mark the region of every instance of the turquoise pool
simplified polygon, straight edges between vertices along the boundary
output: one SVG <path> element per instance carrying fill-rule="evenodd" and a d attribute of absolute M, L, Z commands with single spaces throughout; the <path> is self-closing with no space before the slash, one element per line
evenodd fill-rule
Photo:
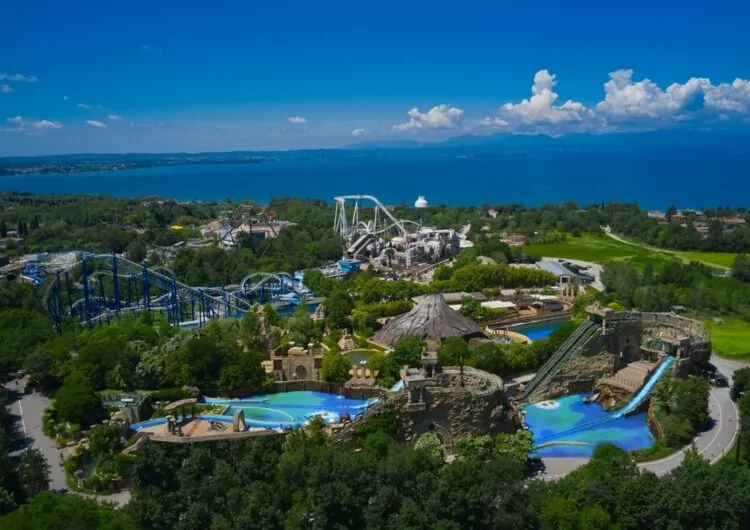
<path fill-rule="evenodd" d="M 583 394 L 578 394 L 528 405 L 524 408 L 526 425 L 534 433 L 536 440 L 541 441 L 552 438 L 549 444 L 537 450 L 536 454 L 541 457 L 590 457 L 597 444 L 604 443 L 613 443 L 628 451 L 650 448 L 653 444 L 654 439 L 647 424 L 645 413 L 614 419 L 593 426 L 558 438 L 554 435 L 588 423 L 608 417 L 609 413 L 597 404 L 587 404 L 582 401 Z"/>
<path fill-rule="evenodd" d="M 558 321 L 547 322 L 535 324 L 523 325 L 516 327 L 509 328 L 509 330 L 525 335 L 533 341 L 547 338 L 550 335 L 563 324 L 567 320 L 556 320 Z"/>
<path fill-rule="evenodd" d="M 308 391 L 295 391 L 291 392 L 260 395 L 242 399 L 217 399 L 205 398 L 205 402 L 209 404 L 225 404 L 230 406 L 224 414 L 230 416 L 240 409 L 244 412 L 246 426 L 252 426 L 278 428 L 287 428 L 294 427 L 304 424 L 311 416 L 322 415 L 326 421 L 338 421 L 341 414 L 346 413 L 352 418 L 356 417 L 375 401 L 373 400 L 352 399 L 327 393 Z"/>

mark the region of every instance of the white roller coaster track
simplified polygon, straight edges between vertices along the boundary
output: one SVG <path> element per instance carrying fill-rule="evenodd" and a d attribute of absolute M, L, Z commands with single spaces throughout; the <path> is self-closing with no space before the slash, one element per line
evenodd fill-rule
<path fill-rule="evenodd" d="M 401 237 L 405 237 L 408 233 L 404 225 L 406 223 L 418 224 L 411 221 L 398 220 L 376 197 L 370 195 L 346 195 L 335 197 L 336 209 L 334 223 L 334 231 L 342 237 L 349 237 L 356 232 L 379 234 L 395 229 Z M 359 220 L 359 201 L 370 201 L 375 205 L 374 212 L 374 219 L 366 223 Z M 346 205 L 347 201 L 354 201 L 350 222 L 347 218 L 347 212 Z"/>

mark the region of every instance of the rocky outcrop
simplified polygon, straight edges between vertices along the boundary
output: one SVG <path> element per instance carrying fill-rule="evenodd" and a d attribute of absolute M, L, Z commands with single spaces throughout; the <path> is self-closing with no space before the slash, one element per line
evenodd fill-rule
<path fill-rule="evenodd" d="M 498 377 L 476 369 L 464 367 L 464 387 L 460 386 L 458 370 L 453 368 L 446 368 L 443 373 L 435 375 L 433 384 L 425 387 L 421 395 L 424 407 L 414 408 L 407 391 L 396 392 L 388 394 L 377 404 L 371 407 L 360 417 L 337 432 L 334 439 L 342 443 L 352 439 L 356 426 L 386 412 L 393 412 L 400 421 L 402 442 L 412 443 L 424 433 L 434 432 L 446 447 L 463 438 L 481 434 L 511 433 L 516 431 L 513 415 L 505 397 L 502 380 Z"/>

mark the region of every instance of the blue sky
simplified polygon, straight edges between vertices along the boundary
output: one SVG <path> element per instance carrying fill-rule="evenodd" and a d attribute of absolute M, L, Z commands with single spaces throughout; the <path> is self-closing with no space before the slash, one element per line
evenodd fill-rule
<path fill-rule="evenodd" d="M 335 147 L 363 140 L 412 139 L 431 141 L 458 134 L 610 132 L 675 127 L 716 127 L 745 126 L 750 112 L 750 64 L 745 26 L 750 10 L 746 2 L 632 1 L 620 8 L 602 1 L 554 2 L 391 2 L 258 2 L 134 1 L 126 2 L 32 0 L 4 4 L 0 56 L 0 156 L 74 152 L 177 151 Z"/>

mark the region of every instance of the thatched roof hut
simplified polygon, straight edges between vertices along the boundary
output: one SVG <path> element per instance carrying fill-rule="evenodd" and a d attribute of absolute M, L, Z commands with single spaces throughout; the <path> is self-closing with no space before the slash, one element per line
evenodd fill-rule
<path fill-rule="evenodd" d="M 443 339 L 452 336 L 462 336 L 466 338 L 482 336 L 482 331 L 472 320 L 451 309 L 440 293 L 427 295 L 409 312 L 391 319 L 381 330 L 376 333 L 374 338 L 377 343 L 391 346 L 404 337 L 415 335 L 426 341 L 439 342 Z"/>

